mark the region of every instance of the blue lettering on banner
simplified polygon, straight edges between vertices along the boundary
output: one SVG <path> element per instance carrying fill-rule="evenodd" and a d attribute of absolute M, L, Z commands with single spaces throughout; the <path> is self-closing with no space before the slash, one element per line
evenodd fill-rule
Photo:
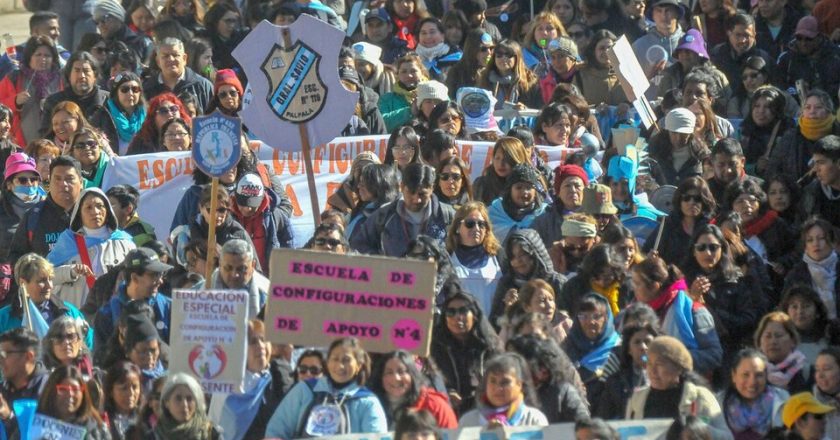
<path fill-rule="evenodd" d="M 306 76 L 313 66 L 316 59 L 316 55 L 306 47 L 301 46 L 298 50 L 289 68 L 269 100 L 271 106 L 278 116 L 283 117 L 293 98 L 296 94 L 304 77 Z"/>

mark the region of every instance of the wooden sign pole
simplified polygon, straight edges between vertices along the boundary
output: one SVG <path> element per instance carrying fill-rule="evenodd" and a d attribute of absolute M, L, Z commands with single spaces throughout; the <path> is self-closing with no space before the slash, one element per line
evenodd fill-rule
<path fill-rule="evenodd" d="M 32 322 L 32 318 L 31 313 L 28 302 L 29 298 L 25 285 L 20 285 L 20 299 L 22 304 L 23 310 L 26 320 L 26 325 L 29 330 L 34 332 L 34 328 Z"/>
<path fill-rule="evenodd" d="M 205 282 L 205 289 L 211 289 L 211 279 L 214 268 L 213 259 L 214 261 L 216 250 L 216 220 L 218 205 L 218 189 L 219 181 L 218 177 L 213 177 L 211 183 L 211 202 L 209 210 L 210 221 L 208 223 L 207 257 L 206 261 Z"/>
<path fill-rule="evenodd" d="M 303 159 L 306 173 L 314 224 L 316 229 L 320 223 L 320 216 L 321 212 L 314 175 L 311 156 L 311 149 L 306 122 L 297 124 L 299 129 L 299 135 L 301 140 Z M 292 44 L 289 28 L 285 26 L 281 32 L 283 39 L 284 48 L 289 48 Z"/>

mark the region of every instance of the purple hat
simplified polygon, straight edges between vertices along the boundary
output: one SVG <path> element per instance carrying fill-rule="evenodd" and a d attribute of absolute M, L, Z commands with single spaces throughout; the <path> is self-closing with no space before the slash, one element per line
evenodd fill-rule
<path fill-rule="evenodd" d="M 679 45 L 674 50 L 674 52 L 681 50 L 688 50 L 693 52 L 702 58 L 709 60 L 710 58 L 706 49 L 705 41 L 701 33 L 695 29 L 689 29 L 679 41 Z"/>
<path fill-rule="evenodd" d="M 33 172 L 40 177 L 40 174 L 37 170 L 35 160 L 26 154 L 21 152 L 18 152 L 10 155 L 7 159 L 5 164 L 4 181 L 17 174 L 23 172 Z"/>

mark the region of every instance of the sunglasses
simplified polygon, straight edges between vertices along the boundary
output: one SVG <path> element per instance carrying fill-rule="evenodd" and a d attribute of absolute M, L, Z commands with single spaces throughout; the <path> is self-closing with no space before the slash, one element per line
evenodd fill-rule
<path fill-rule="evenodd" d="M 492 46 L 481 46 L 479 50 L 482 52 L 490 52 L 494 51 L 494 47 Z"/>
<path fill-rule="evenodd" d="M 73 147 L 76 149 L 80 150 L 89 149 L 94 149 L 98 148 L 98 143 L 94 140 L 88 140 L 86 141 L 82 141 L 75 143 Z"/>
<path fill-rule="evenodd" d="M 445 315 L 448 317 L 455 317 L 461 315 L 465 316 L 469 313 L 471 313 L 471 308 L 466 306 L 454 308 L 445 308 Z"/>
<path fill-rule="evenodd" d="M 229 97 L 238 97 L 239 95 L 238 91 L 234 90 L 229 90 L 231 91 L 223 91 L 218 93 L 219 98 L 224 99 L 228 98 Z"/>
<path fill-rule="evenodd" d="M 686 203 L 691 202 L 702 203 L 702 199 L 701 196 L 697 195 L 689 194 L 683 194 L 681 197 L 681 201 Z"/>
<path fill-rule="evenodd" d="M 589 247 L 588 245 L 566 245 L 565 248 L 568 252 L 573 253 L 580 253 L 588 251 Z"/>
<path fill-rule="evenodd" d="M 510 59 L 515 57 L 515 55 L 511 53 L 507 52 L 496 51 L 495 53 L 495 57 L 498 59 L 499 58 L 505 58 Z"/>
<path fill-rule="evenodd" d="M 332 248 L 336 248 L 342 244 L 340 240 L 333 238 L 316 238 L 313 243 L 318 246 L 322 246 Z"/>
<path fill-rule="evenodd" d="M 480 220 L 476 221 L 477 220 L 468 219 L 470 220 L 464 220 L 463 223 L 464 227 L 468 229 L 472 229 L 477 227 L 481 229 L 487 229 L 490 225 L 485 221 Z"/>
<path fill-rule="evenodd" d="M 54 342 L 57 343 L 72 342 L 70 343 L 75 342 L 79 340 L 79 335 L 76 333 L 69 333 L 61 335 L 56 335 L 53 339 Z"/>
<path fill-rule="evenodd" d="M 441 124 L 446 124 L 452 122 L 457 122 L 461 121 L 461 117 L 457 115 L 450 115 L 452 114 L 441 117 L 438 122 Z"/>
<path fill-rule="evenodd" d="M 133 93 L 140 93 L 142 89 L 140 87 L 136 86 L 130 86 L 124 85 L 119 88 L 119 91 L 126 94 L 130 92 Z"/>
<path fill-rule="evenodd" d="M 18 184 L 22 184 L 23 185 L 31 183 L 35 183 L 36 184 L 40 182 L 40 177 L 28 177 L 23 176 L 19 177 L 16 177 L 15 180 Z"/>
<path fill-rule="evenodd" d="M 178 115 L 180 111 L 180 109 L 177 105 L 173 105 L 171 106 L 160 106 L 156 111 L 157 114 L 162 115 Z"/>
<path fill-rule="evenodd" d="M 463 176 L 459 173 L 441 173 L 440 176 L 442 181 L 450 181 L 448 180 L 461 181 Z"/>
<path fill-rule="evenodd" d="M 695 251 L 700 252 L 709 252 L 714 253 L 721 249 L 722 245 L 715 243 L 704 243 L 700 244 L 695 244 L 694 247 Z"/>
<path fill-rule="evenodd" d="M 297 370 L 299 374 L 308 374 L 313 376 L 318 375 L 320 375 L 323 371 L 321 367 L 315 366 L 309 366 L 301 365 L 297 367 Z"/>
<path fill-rule="evenodd" d="M 228 208 L 226 207 L 217 207 L 216 212 L 219 214 L 223 214 L 228 212 Z M 204 206 L 203 208 L 209 212 L 210 210 L 210 206 Z"/>

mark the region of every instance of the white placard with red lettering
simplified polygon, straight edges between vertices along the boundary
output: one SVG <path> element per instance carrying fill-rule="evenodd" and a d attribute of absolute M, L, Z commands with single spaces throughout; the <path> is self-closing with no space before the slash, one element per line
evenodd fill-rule
<path fill-rule="evenodd" d="M 384 353 L 400 349 L 424 356 L 428 356 L 434 307 L 436 265 L 427 261 L 339 254 L 302 250 L 276 249 L 271 256 L 271 285 L 265 317 L 268 338 L 273 342 L 310 346 L 327 346 L 337 338 L 353 336 L 359 339 L 367 351 Z"/>

